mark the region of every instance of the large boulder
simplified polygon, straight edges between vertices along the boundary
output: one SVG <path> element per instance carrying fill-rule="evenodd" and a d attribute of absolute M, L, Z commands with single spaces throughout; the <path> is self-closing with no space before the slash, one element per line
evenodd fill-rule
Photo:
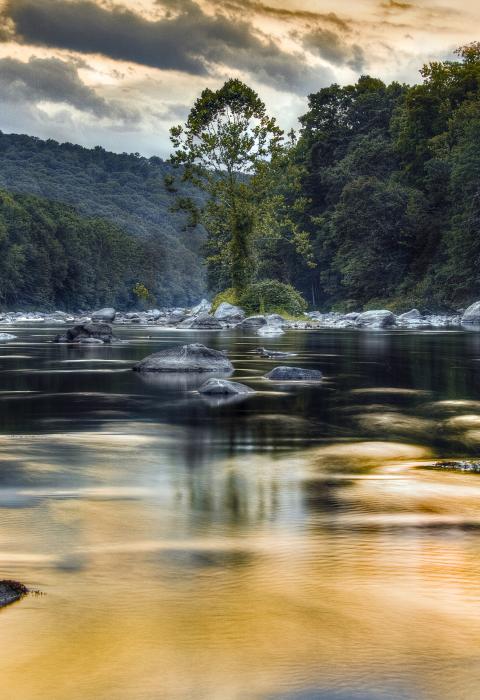
<path fill-rule="evenodd" d="M 243 384 L 220 378 L 210 378 L 198 389 L 199 393 L 210 395 L 243 395 L 256 393 L 253 389 Z"/>
<path fill-rule="evenodd" d="M 171 347 L 156 353 L 152 354 L 133 366 L 133 371 L 144 372 L 208 372 L 231 373 L 234 368 L 225 353 L 209 348 L 201 344 L 197 343 L 195 344 Z"/>
<path fill-rule="evenodd" d="M 114 338 L 111 326 L 105 323 L 95 323 L 85 323 L 77 325 L 67 331 L 64 335 L 60 335 L 55 338 L 55 342 L 62 343 L 82 343 L 90 339 L 94 339 L 106 343 L 111 343 Z"/>
<path fill-rule="evenodd" d="M 396 322 L 396 317 L 390 310 L 370 310 L 359 315 L 355 321 L 355 326 L 359 328 L 385 328 L 394 326 Z"/>
<path fill-rule="evenodd" d="M 410 311 L 403 313 L 398 316 L 398 320 L 400 321 L 404 321 L 419 320 L 423 318 L 420 312 L 416 309 L 415 309 L 410 310 Z"/>
<path fill-rule="evenodd" d="M 312 369 L 284 366 L 279 366 L 270 371 L 266 376 L 266 379 L 282 381 L 320 381 L 323 376 L 321 371 Z"/>
<path fill-rule="evenodd" d="M 98 322 L 102 322 L 111 323 L 115 320 L 116 312 L 114 308 L 107 307 L 94 312 L 91 317 L 93 321 Z"/>
<path fill-rule="evenodd" d="M 0 608 L 4 607 L 22 598 L 28 593 L 28 589 L 22 584 L 18 582 L 9 580 L 2 580 L 0 583 Z"/>
<path fill-rule="evenodd" d="M 218 330 L 222 329 L 222 324 L 215 318 L 207 313 L 203 313 L 195 317 L 188 318 L 180 323 L 179 327 L 183 328 L 204 330 Z"/>
<path fill-rule="evenodd" d="M 202 299 L 200 303 L 195 306 L 191 309 L 190 314 L 195 316 L 201 314 L 208 313 L 211 311 L 212 305 L 208 300 L 204 299 Z"/>
<path fill-rule="evenodd" d="M 242 322 L 238 324 L 237 328 L 244 330 L 257 330 L 263 326 L 267 325 L 267 321 L 264 315 L 257 315 L 256 316 L 252 316 L 245 318 Z"/>
<path fill-rule="evenodd" d="M 463 315 L 461 320 L 462 324 L 467 324 L 480 325 L 480 300 L 470 305 L 465 311 Z"/>
<path fill-rule="evenodd" d="M 226 302 L 224 302 L 219 305 L 214 314 L 214 316 L 218 321 L 222 321 L 228 323 L 239 323 L 244 319 L 246 315 L 243 309 L 239 307 Z"/>
<path fill-rule="evenodd" d="M 278 314 L 268 314 L 266 317 L 267 322 L 269 326 L 278 327 L 282 328 L 283 327 L 288 324 L 287 320 L 285 318 Z"/>

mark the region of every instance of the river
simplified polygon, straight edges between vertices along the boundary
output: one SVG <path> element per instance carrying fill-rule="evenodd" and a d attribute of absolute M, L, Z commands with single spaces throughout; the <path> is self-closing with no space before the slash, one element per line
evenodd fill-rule
<path fill-rule="evenodd" d="M 430 468 L 437 459 L 475 457 L 480 448 L 480 333 L 459 331 L 292 331 L 270 340 L 233 332 L 168 331 L 153 327 L 114 328 L 128 343 L 109 346 L 62 346 L 49 342 L 59 328 L 30 325 L 0 328 L 19 337 L 0 348 L 0 578 L 14 578 L 41 592 L 0 611 L 0 672 L 2 700 L 473 700 L 480 697 L 480 476 Z M 195 392 L 199 380 L 191 376 L 140 375 L 131 371 L 132 363 L 165 346 L 193 341 L 229 351 L 238 379 L 259 392 L 239 402 L 210 401 Z M 324 370 L 323 384 L 274 384 L 261 377 L 278 363 L 251 353 L 259 345 L 298 353 L 289 363 Z"/>

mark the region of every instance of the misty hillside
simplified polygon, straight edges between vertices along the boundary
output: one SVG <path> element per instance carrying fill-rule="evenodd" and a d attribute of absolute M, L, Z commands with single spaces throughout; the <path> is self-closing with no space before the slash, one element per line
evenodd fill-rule
<path fill-rule="evenodd" d="M 195 212 L 182 207 L 187 195 L 194 200 L 200 196 L 185 183 L 173 182 L 173 167 L 156 157 L 148 159 L 136 154 L 114 154 L 99 147 L 89 149 L 69 143 L 60 144 L 53 140 L 46 141 L 25 135 L 0 133 L 0 187 L 15 193 L 24 193 L 72 205 L 85 217 L 100 217 L 148 243 L 161 269 L 157 278 L 148 282 L 156 288 L 151 290 L 159 305 L 186 304 L 197 301 L 205 292 L 204 273 L 201 254 L 205 234 L 202 228 L 196 225 Z"/>

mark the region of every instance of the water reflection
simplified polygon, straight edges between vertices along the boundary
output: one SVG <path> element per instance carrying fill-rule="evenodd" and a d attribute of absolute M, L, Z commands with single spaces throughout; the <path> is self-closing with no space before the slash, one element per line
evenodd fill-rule
<path fill-rule="evenodd" d="M 475 653 L 480 638 L 479 593 L 480 481 L 477 476 L 428 470 L 436 458 L 474 454 L 478 451 L 479 387 L 474 369 L 479 344 L 472 333 L 289 333 L 268 343 L 272 348 L 299 353 L 293 364 L 322 369 L 331 381 L 328 386 L 293 385 L 283 392 L 260 392 L 246 401 L 211 404 L 196 393 L 197 376 L 140 375 L 128 371 L 129 364 L 169 343 L 178 343 L 178 335 L 160 330 L 152 341 L 150 329 L 119 330 L 131 343 L 110 348 L 68 349 L 45 342 L 47 334 L 35 327 L 36 343 L 25 328 L 8 359 L 0 358 L 0 570 L 2 577 L 21 579 L 47 593 L 0 612 L 2 697 L 24 700 L 104 700 L 296 698 L 446 700 L 479 697 L 480 675 Z M 272 368 L 272 361 L 251 354 L 259 339 L 232 333 L 202 334 L 201 342 L 230 350 L 234 363 L 248 378 L 260 378 Z M 106 361 L 126 372 L 89 372 Z M 199 340 L 198 333 L 186 334 L 181 341 Z"/>

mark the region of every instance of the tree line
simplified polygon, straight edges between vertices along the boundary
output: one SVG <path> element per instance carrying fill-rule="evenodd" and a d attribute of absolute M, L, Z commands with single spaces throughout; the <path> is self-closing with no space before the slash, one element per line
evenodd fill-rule
<path fill-rule="evenodd" d="M 428 63 L 421 71 L 422 81 L 413 87 L 364 75 L 353 85 L 331 85 L 309 96 L 308 112 L 300 118 L 300 131 L 286 138 L 254 92 L 238 80 L 230 80 L 218 91 L 205 90 L 192 108 L 186 124 L 172 129 L 173 162 L 184 167 L 182 174 L 206 190 L 209 198 L 201 216 L 208 233 L 208 267 L 210 288 L 233 300 L 240 298 L 247 286 L 269 278 L 294 286 L 315 307 L 345 310 L 386 306 L 398 311 L 417 306 L 434 309 L 454 309 L 480 298 L 480 42 L 459 49 L 455 60 Z"/>

